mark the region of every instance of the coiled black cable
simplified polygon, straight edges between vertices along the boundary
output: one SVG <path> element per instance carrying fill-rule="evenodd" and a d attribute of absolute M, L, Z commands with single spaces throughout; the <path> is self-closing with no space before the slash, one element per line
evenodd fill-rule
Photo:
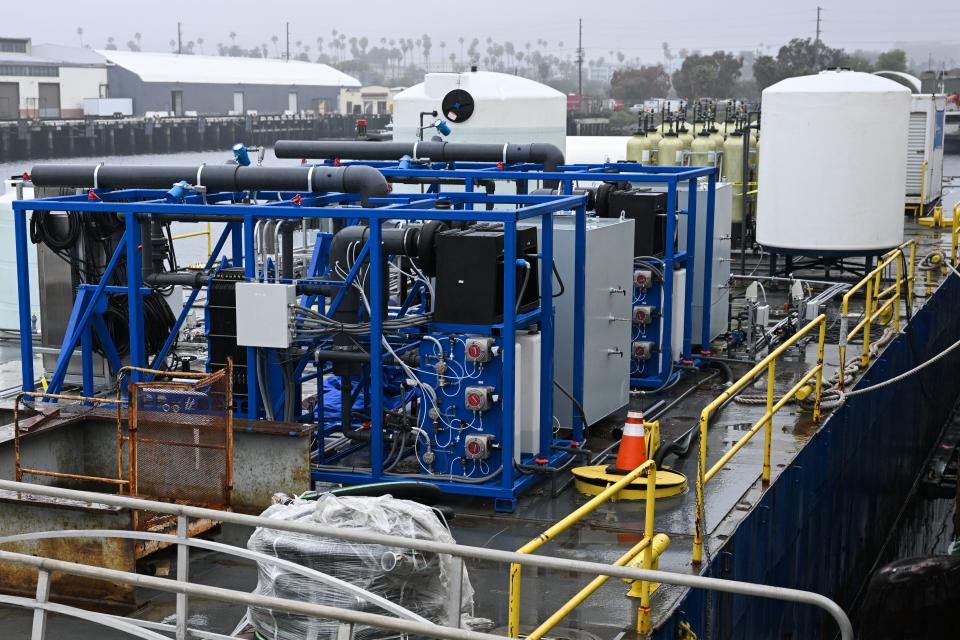
<path fill-rule="evenodd" d="M 67 230 L 61 234 L 56 231 L 53 222 L 59 218 L 53 216 L 52 212 L 40 211 L 34 211 L 31 217 L 30 228 L 30 240 L 35 244 L 43 243 L 56 252 L 66 251 L 76 245 L 81 233 L 81 214 L 77 212 L 66 212 L 65 217 L 67 224 Z"/>

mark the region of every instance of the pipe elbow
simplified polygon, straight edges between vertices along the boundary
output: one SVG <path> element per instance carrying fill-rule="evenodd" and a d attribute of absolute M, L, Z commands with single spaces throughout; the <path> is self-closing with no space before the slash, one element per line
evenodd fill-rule
<path fill-rule="evenodd" d="M 544 171 L 555 171 L 557 167 L 562 166 L 565 162 L 564 153 L 555 145 L 547 143 L 532 143 L 530 146 L 530 157 L 532 161 L 543 165 Z"/>
<path fill-rule="evenodd" d="M 385 177 L 379 171 L 372 167 L 363 165 L 353 165 L 343 168 L 343 183 L 345 190 L 350 193 L 360 194 L 363 207 L 370 207 L 369 198 L 382 198 L 388 196 L 390 192 L 390 187 Z"/>

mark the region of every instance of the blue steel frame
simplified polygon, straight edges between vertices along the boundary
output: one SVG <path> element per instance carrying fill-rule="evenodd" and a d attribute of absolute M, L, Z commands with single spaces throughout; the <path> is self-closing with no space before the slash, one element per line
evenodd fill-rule
<path fill-rule="evenodd" d="M 671 382 L 672 361 L 698 362 L 697 356 L 707 356 L 712 338 L 710 334 L 711 288 L 707 283 L 703 288 L 700 353 L 695 355 L 691 351 L 692 309 L 695 271 L 702 267 L 704 284 L 712 281 L 714 241 L 715 194 L 717 167 L 694 167 L 684 166 L 662 167 L 629 162 L 563 165 L 552 171 L 544 171 L 542 165 L 530 163 L 511 164 L 470 162 L 446 163 L 426 162 L 420 165 L 406 161 L 352 161 L 330 160 L 320 164 L 341 166 L 362 165 L 375 167 L 387 178 L 452 178 L 464 180 L 465 192 L 474 192 L 477 180 L 515 181 L 518 193 L 525 193 L 529 181 L 557 181 L 561 184 L 560 193 L 573 194 L 574 183 L 613 180 L 638 184 L 661 184 L 667 187 L 667 211 L 677 211 L 677 187 L 685 181 L 688 186 L 687 206 L 678 213 L 687 217 L 686 250 L 679 251 L 668 241 L 664 258 L 664 326 L 661 335 L 659 376 L 632 377 L 631 384 L 636 387 L 659 388 Z M 685 268 L 685 289 L 690 294 L 684 296 L 684 321 L 680 355 L 672 353 L 673 336 L 672 315 L 674 270 Z M 697 183 L 700 178 L 708 178 L 704 256 L 708 256 L 704 265 L 695 265 L 697 214 Z M 666 238 L 674 238 L 676 231 L 676 217 L 667 215 Z M 583 386 L 582 371 L 574 370 L 574 386 Z M 575 332 L 574 343 L 582 344 L 584 334 Z M 582 308 L 582 301 L 575 301 L 576 308 Z M 435 192 L 437 184 L 430 188 Z"/>
<path fill-rule="evenodd" d="M 381 244 L 382 222 L 388 219 L 461 221 L 467 209 L 471 220 L 497 222 L 504 224 L 504 315 L 502 323 L 484 330 L 499 329 L 504 336 L 514 335 L 517 329 L 538 322 L 542 333 L 541 372 L 553 372 L 553 343 L 552 270 L 540 269 L 540 307 L 518 316 L 514 311 L 516 292 L 516 223 L 540 217 L 543 231 L 539 257 L 545 265 L 553 262 L 552 220 L 555 213 L 573 210 L 575 215 L 575 331 L 574 370 L 581 373 L 575 378 L 572 392 L 577 402 L 583 400 L 583 321 L 585 274 L 583 266 L 585 249 L 586 200 L 584 196 L 513 195 L 497 196 L 466 192 L 423 194 L 399 194 L 370 201 L 374 208 L 319 206 L 357 203 L 357 196 L 336 193 L 323 195 L 279 192 L 258 192 L 263 204 L 237 204 L 245 193 L 209 194 L 205 200 L 194 194 L 179 202 L 170 202 L 164 190 L 103 190 L 92 194 L 17 201 L 13 202 L 17 266 L 23 391 L 34 391 L 33 347 L 31 333 L 27 216 L 29 211 L 75 211 L 125 215 L 126 225 L 124 241 L 110 261 L 114 266 L 125 251 L 127 263 L 127 287 L 107 287 L 106 275 L 91 294 L 65 345 L 55 375 L 61 384 L 76 343 L 87 335 L 82 352 L 84 364 L 84 393 L 92 395 L 92 346 L 88 337 L 96 308 L 108 293 L 126 293 L 129 307 L 130 365 L 148 367 L 144 344 L 143 295 L 150 291 L 141 283 L 139 215 L 167 216 L 194 215 L 230 218 L 242 217 L 242 222 L 229 222 L 209 259 L 208 268 L 217 260 L 229 236 L 232 240 L 232 263 L 243 264 L 248 280 L 258 278 L 253 233 L 258 219 L 302 220 L 306 218 L 367 219 L 371 234 L 365 250 Z M 540 476 L 519 474 L 512 466 L 514 441 L 507 436 L 502 443 L 503 469 L 499 478 L 480 485 L 434 480 L 446 492 L 495 498 L 497 509 L 512 510 L 518 494 L 533 485 Z M 315 473 L 313 479 L 354 484 L 392 480 L 396 477 L 384 475 L 382 442 L 383 396 L 378 390 L 371 393 L 371 473 Z M 371 362 L 383 362 L 381 297 L 382 267 L 380 260 L 371 260 L 369 270 L 371 293 Z M 502 433 L 512 434 L 515 402 L 515 341 L 506 338 L 503 343 Z M 552 453 L 553 431 L 551 412 L 541 412 L 540 457 L 547 458 L 550 464 L 562 462 L 570 454 Z M 248 404 L 245 417 L 253 420 L 260 416 L 260 400 L 255 378 L 248 375 Z M 543 374 L 540 392 L 541 406 L 553 406 L 552 374 Z M 383 389 L 382 367 L 370 366 L 370 389 Z M 438 330 L 470 332 L 479 329 L 474 325 L 433 325 Z M 572 426 L 572 440 L 582 443 L 584 426 L 576 416 Z M 438 210 L 431 207 L 440 198 L 454 202 L 453 210 Z M 488 204 L 511 205 L 513 209 L 475 209 Z M 174 336 L 190 307 L 186 304 L 174 330 Z M 144 374 L 133 371 L 130 381 L 144 380 Z M 248 348 L 248 362 L 254 362 L 254 348 Z M 173 343 L 170 337 L 164 351 Z"/>

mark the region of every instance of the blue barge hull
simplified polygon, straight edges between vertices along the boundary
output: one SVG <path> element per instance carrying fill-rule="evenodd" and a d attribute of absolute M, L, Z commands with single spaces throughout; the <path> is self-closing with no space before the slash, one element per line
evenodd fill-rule
<path fill-rule="evenodd" d="M 849 611 L 871 571 L 952 408 L 960 389 L 960 351 L 954 352 L 919 373 L 881 391 L 851 398 L 830 416 L 742 520 L 734 532 L 704 566 L 703 575 L 803 589 L 827 595 Z M 690 590 L 654 635 L 665 640 L 677 638 L 681 623 L 688 623 L 699 638 L 794 638 L 834 637 L 835 623 L 815 608 Z M 960 278 L 949 277 L 859 380 L 856 386 L 864 387 L 892 378 L 933 357 L 960 338 Z"/>

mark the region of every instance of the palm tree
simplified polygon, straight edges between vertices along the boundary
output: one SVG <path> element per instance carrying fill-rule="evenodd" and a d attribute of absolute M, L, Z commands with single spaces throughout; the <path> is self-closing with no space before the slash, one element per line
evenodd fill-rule
<path fill-rule="evenodd" d="M 82 46 L 83 48 L 83 35 L 84 31 L 82 27 L 76 27 L 76 32 L 79 38 L 81 48 Z"/>
<path fill-rule="evenodd" d="M 279 39 L 278 35 L 272 35 L 270 39 L 274 46 L 277 58 L 281 57 L 280 56 L 278 45 Z"/>
<path fill-rule="evenodd" d="M 235 45 L 236 38 L 237 36 L 236 32 L 232 31 L 229 33 L 229 37 L 232 45 Z"/>
<path fill-rule="evenodd" d="M 455 71 L 456 57 L 456 53 L 451 52 L 449 55 L 450 65 L 451 71 Z"/>
<path fill-rule="evenodd" d="M 176 40 L 172 39 L 168 43 L 171 48 L 172 51 L 176 52 L 177 46 L 177 44 Z"/>
<path fill-rule="evenodd" d="M 197 45 L 199 46 L 201 55 L 205 54 L 204 53 L 203 45 L 205 41 L 203 37 L 198 37 L 196 40 Z"/>

